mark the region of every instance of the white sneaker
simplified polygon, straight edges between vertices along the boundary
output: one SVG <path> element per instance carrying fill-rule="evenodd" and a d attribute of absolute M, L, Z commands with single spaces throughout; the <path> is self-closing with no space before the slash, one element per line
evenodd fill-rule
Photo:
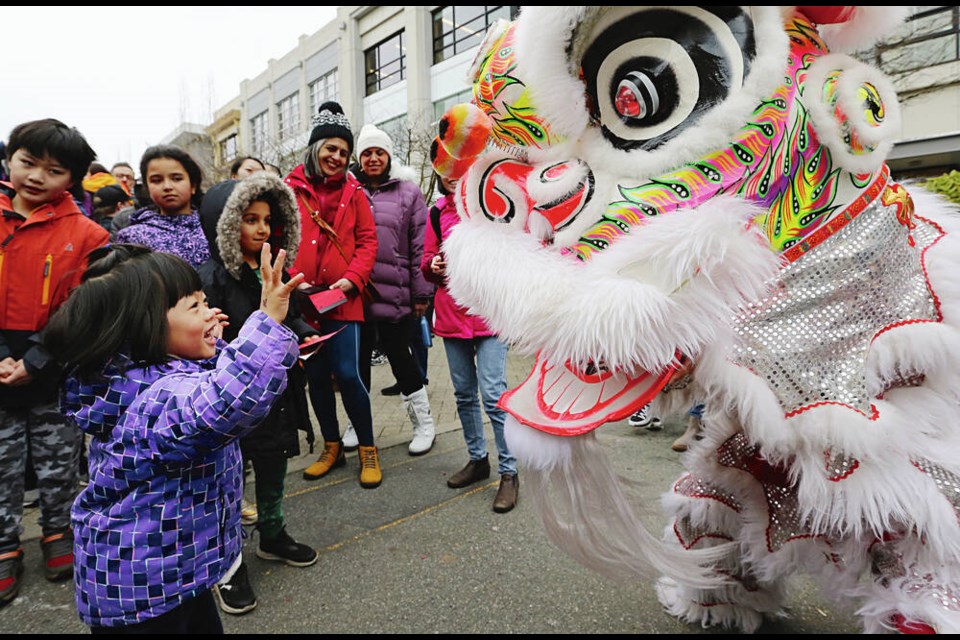
<path fill-rule="evenodd" d="M 258 513 L 256 505 L 245 499 L 242 499 L 241 512 L 241 525 L 255 525 L 258 521 Z"/>
<path fill-rule="evenodd" d="M 342 443 L 345 451 L 353 451 L 357 449 L 359 445 L 358 438 L 354 429 L 352 423 L 348 423 L 347 428 L 342 437 Z"/>

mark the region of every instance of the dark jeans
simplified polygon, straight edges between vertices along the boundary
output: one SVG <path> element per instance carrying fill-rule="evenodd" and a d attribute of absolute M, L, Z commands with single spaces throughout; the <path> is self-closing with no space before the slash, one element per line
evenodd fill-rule
<path fill-rule="evenodd" d="M 322 320 L 321 333 L 326 334 L 344 328 L 330 339 L 312 356 L 305 363 L 310 400 L 320 425 L 321 433 L 325 441 L 334 442 L 339 441 L 341 437 L 336 408 L 336 396 L 333 386 L 333 377 L 337 381 L 345 410 L 355 430 L 360 446 L 374 446 L 371 405 L 367 388 L 362 379 L 358 363 L 360 334 L 360 323 L 329 320 Z M 369 352 L 366 356 L 366 366 L 369 371 L 370 356 Z"/>
<path fill-rule="evenodd" d="M 108 634 L 155 635 L 162 636 L 173 634 L 224 634 L 217 606 L 211 591 L 209 589 L 198 596 L 159 616 L 140 623 L 113 627 L 91 627 L 91 634 Z"/>
<path fill-rule="evenodd" d="M 411 349 L 412 333 L 416 327 L 417 316 L 411 314 L 396 323 L 385 321 L 369 321 L 364 323 L 362 331 L 360 361 L 361 375 L 365 385 L 369 390 L 372 351 L 378 340 L 380 349 L 387 358 L 394 376 L 403 395 L 407 396 L 423 388 L 423 379 Z"/>

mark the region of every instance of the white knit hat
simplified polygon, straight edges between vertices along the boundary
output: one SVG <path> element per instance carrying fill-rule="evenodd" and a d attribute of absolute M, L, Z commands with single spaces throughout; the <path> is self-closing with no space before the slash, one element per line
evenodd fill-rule
<path fill-rule="evenodd" d="M 360 131 L 357 138 L 357 143 L 356 154 L 358 158 L 364 150 L 373 147 L 378 147 L 384 150 L 392 157 L 393 153 L 393 144 L 391 139 L 388 134 L 371 124 L 365 124 Z"/>

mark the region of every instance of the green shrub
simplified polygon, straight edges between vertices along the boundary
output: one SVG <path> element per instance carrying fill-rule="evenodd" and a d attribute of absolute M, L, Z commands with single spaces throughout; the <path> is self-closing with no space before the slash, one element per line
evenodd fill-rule
<path fill-rule="evenodd" d="M 960 204 L 960 171 L 952 170 L 949 172 L 937 177 L 931 178 L 920 184 L 925 188 L 931 191 L 941 194 L 954 203 Z"/>

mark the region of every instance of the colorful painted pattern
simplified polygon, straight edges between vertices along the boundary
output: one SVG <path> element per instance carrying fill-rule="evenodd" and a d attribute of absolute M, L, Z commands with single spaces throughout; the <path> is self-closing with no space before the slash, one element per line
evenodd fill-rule
<path fill-rule="evenodd" d="M 761 102 L 747 123 L 729 146 L 667 174 L 633 187 L 620 186 L 621 200 L 612 202 L 600 220 L 566 251 L 585 261 L 647 218 L 680 208 L 693 208 L 720 194 L 733 194 L 761 205 L 768 211 L 755 221 L 763 229 L 773 248 L 782 252 L 817 229 L 842 206 L 837 197 L 844 178 L 856 187 L 870 183 L 872 175 L 852 176 L 834 167 L 829 151 L 815 138 L 808 113 L 801 101 L 807 68 L 827 50 L 812 25 L 802 17 L 784 26 L 792 44 L 785 81 L 769 98 Z"/>
<path fill-rule="evenodd" d="M 529 92 L 524 84 L 515 73 L 517 63 L 514 48 L 515 22 L 491 47 L 480 66 L 474 86 L 474 103 L 485 111 L 493 121 L 493 137 L 498 144 L 512 150 L 517 146 L 544 148 L 558 143 L 560 138 L 550 131 L 549 125 L 536 111 L 530 99 Z"/>

